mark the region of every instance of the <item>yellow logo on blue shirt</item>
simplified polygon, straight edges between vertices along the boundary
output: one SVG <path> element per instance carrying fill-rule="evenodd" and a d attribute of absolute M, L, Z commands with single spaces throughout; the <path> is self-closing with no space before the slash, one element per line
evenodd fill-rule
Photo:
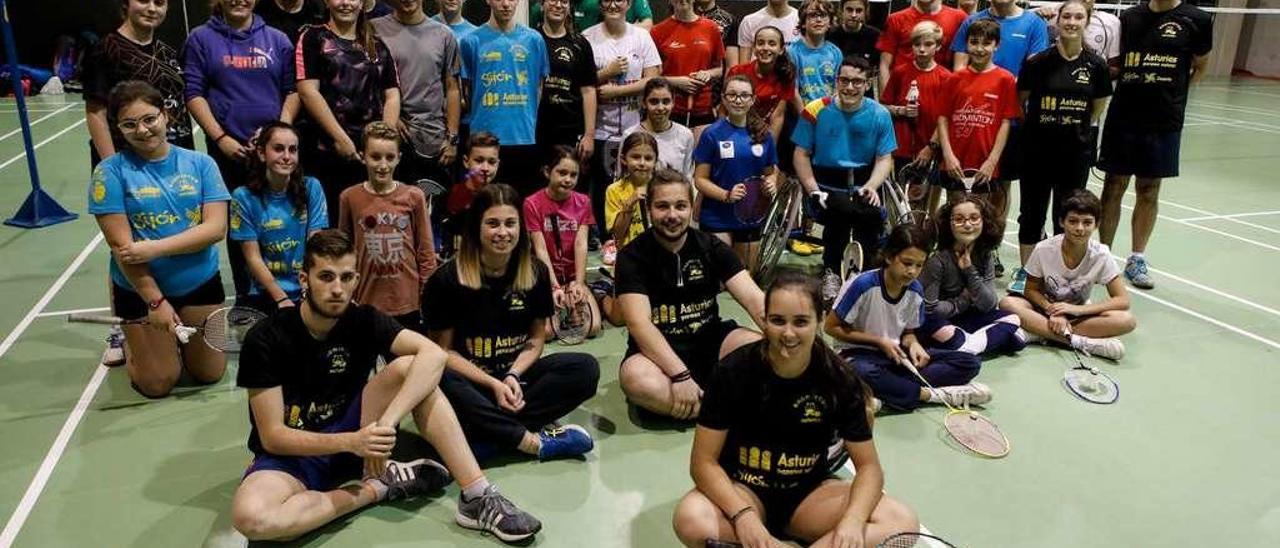
<path fill-rule="evenodd" d="M 202 220 L 202 211 L 198 208 L 193 208 L 185 211 L 185 215 L 188 221 L 189 226 L 192 227 L 199 225 Z"/>
<path fill-rule="evenodd" d="M 276 218 L 274 219 L 269 219 L 263 223 L 262 228 L 265 230 L 274 230 L 284 228 L 284 223 L 283 219 Z"/>
<path fill-rule="evenodd" d="M 131 227 L 138 230 L 147 229 L 155 230 L 160 227 L 179 222 L 180 218 L 169 211 L 155 213 L 146 212 L 132 213 L 129 217 Z"/>
<path fill-rule="evenodd" d="M 487 52 L 483 55 L 482 60 L 488 62 L 500 62 L 503 57 L 501 52 L 496 50 Z"/>
<path fill-rule="evenodd" d="M 160 188 L 153 186 L 143 186 L 131 190 L 129 194 L 136 199 L 142 199 L 155 198 L 159 197 L 163 194 Z"/>
<path fill-rule="evenodd" d="M 522 62 L 526 60 L 528 52 L 522 45 L 518 44 L 513 44 L 510 50 L 515 61 Z"/>
<path fill-rule="evenodd" d="M 169 187 L 177 192 L 181 196 L 194 196 L 199 194 L 199 180 L 192 175 L 183 173 L 170 178 L 166 183 Z"/>
<path fill-rule="evenodd" d="M 92 185 L 92 197 L 95 203 L 102 203 L 106 196 L 106 189 L 104 181 L 98 177 L 98 175 L 95 171 L 95 176 Z"/>

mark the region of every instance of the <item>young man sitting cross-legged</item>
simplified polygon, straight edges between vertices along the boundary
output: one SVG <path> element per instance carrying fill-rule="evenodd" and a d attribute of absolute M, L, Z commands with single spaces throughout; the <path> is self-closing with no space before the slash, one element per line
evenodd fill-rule
<path fill-rule="evenodd" d="M 295 538 L 349 512 L 377 502 L 432 492 L 446 486 L 452 473 L 462 490 L 455 521 L 463 527 L 487 531 L 507 542 L 525 539 L 540 531 L 540 522 L 508 501 L 483 476 L 469 448 L 450 403 L 437 387 L 445 366 L 446 352 L 423 336 L 403 327 L 371 307 L 350 302 L 359 279 L 355 251 L 346 233 L 326 229 L 308 237 L 300 280 L 304 297 L 300 307 L 284 309 L 255 326 L 247 336 L 240 358 L 237 384 L 249 390 L 251 429 L 247 446 L 256 454 L 232 500 L 234 527 L 251 540 L 283 540 Z M 396 441 L 396 426 L 411 412 L 420 432 L 442 457 L 445 466 L 426 458 L 406 463 L 388 460 Z M 371 377 L 377 355 L 400 356 Z"/>

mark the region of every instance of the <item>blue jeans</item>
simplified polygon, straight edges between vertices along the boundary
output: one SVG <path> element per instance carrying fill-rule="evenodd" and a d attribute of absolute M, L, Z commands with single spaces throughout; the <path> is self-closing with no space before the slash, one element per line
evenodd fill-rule
<path fill-rule="evenodd" d="M 888 406 L 902 410 L 912 410 L 920 405 L 919 394 L 922 383 L 903 366 L 897 364 L 878 350 L 857 348 L 840 351 L 840 356 L 856 370 L 860 378 L 870 386 L 875 396 Z M 936 349 L 929 349 L 930 361 L 925 367 L 920 368 L 920 372 L 934 387 L 968 384 L 979 372 L 982 360 L 977 356 L 959 351 Z"/>

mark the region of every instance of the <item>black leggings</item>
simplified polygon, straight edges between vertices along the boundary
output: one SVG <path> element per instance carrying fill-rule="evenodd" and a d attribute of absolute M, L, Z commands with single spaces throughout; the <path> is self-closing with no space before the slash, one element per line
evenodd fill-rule
<path fill-rule="evenodd" d="M 1041 241 L 1046 216 L 1051 215 L 1049 219 L 1054 235 L 1064 232 L 1057 220 L 1063 200 L 1075 190 L 1086 186 L 1092 163 L 1091 158 L 1081 155 L 1072 160 L 1070 155 L 1064 155 L 1051 161 L 1029 159 L 1025 163 L 1021 180 L 1018 240 L 1020 245 L 1033 245 Z"/>
<path fill-rule="evenodd" d="M 592 356 L 584 353 L 556 353 L 541 357 L 521 377 L 525 406 L 516 415 L 498 406 L 491 390 L 473 383 L 455 371 L 445 371 L 440 385 L 456 412 L 460 423 L 469 441 L 488 443 L 503 449 L 515 449 L 528 431 L 535 432 L 572 411 L 596 393 L 599 377 L 598 361 Z"/>
<path fill-rule="evenodd" d="M 863 249 L 864 263 L 869 263 L 875 256 L 879 248 L 884 222 L 880 209 L 868 203 L 851 190 L 844 190 L 848 185 L 848 170 L 822 168 L 814 166 L 815 176 L 823 191 L 827 192 L 826 208 L 815 208 L 815 220 L 823 225 L 823 266 L 839 274 L 845 247 L 849 244 L 851 237 L 856 239 Z M 871 173 L 869 168 L 854 170 L 854 182 L 859 185 L 865 183 Z"/>

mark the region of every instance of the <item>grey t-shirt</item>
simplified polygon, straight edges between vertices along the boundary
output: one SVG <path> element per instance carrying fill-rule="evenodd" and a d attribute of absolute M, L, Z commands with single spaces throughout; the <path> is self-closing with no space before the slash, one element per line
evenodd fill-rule
<path fill-rule="evenodd" d="M 371 20 L 376 33 L 390 50 L 398 71 L 401 94 L 402 121 L 410 130 L 410 142 L 419 154 L 428 157 L 437 157 L 444 142 L 445 126 L 445 92 L 444 75 L 459 77 L 460 63 L 457 41 L 448 26 L 428 18 L 420 24 L 406 26 L 389 15 Z"/>

